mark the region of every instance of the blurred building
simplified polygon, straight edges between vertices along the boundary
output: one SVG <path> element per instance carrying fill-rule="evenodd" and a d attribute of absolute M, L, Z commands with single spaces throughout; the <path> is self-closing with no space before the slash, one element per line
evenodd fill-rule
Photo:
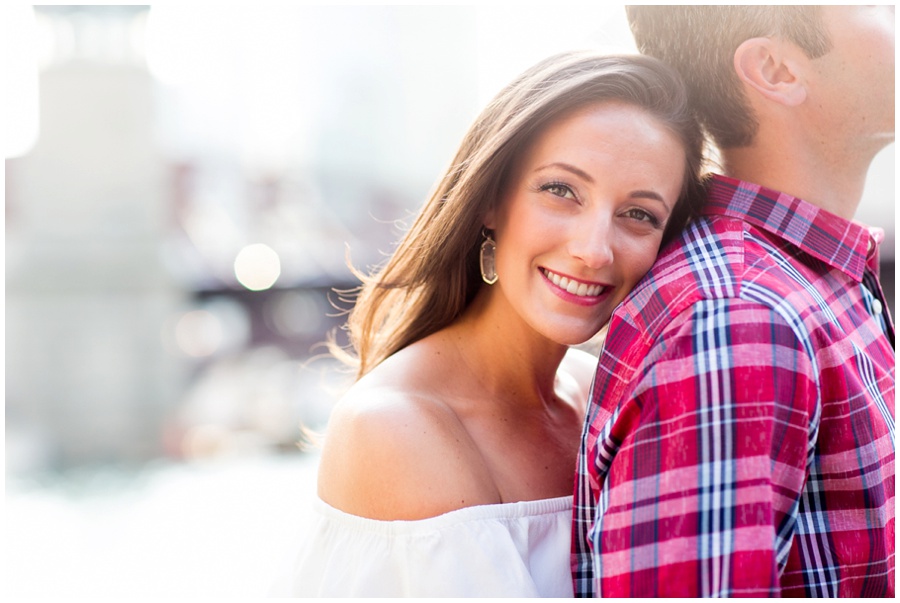
<path fill-rule="evenodd" d="M 167 213 L 164 201 L 165 162 L 154 146 L 153 81 L 136 52 L 128 45 L 127 27 L 140 8 L 116 8 L 96 15 L 73 8 L 45 8 L 38 12 L 55 45 L 40 74 L 40 134 L 29 154 L 6 162 L 6 389 L 7 465 L 10 470 L 65 466 L 90 460 L 139 459 L 159 452 L 158 438 L 152 436 L 175 406 L 184 380 L 184 367 L 160 346 L 160 326 L 186 298 L 159 261 L 159 248 L 167 233 Z"/>

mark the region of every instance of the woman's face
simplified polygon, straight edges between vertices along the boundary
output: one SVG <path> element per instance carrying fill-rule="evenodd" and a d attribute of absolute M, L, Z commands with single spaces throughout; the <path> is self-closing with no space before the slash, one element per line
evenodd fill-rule
<path fill-rule="evenodd" d="M 589 105 L 555 121 L 537 137 L 516 164 L 498 206 L 486 216 L 485 225 L 495 231 L 497 283 L 494 287 L 532 328 L 555 342 L 571 345 L 589 340 L 609 319 L 613 310 L 654 263 L 666 224 L 681 190 L 686 157 L 678 138 L 654 116 L 634 106 L 618 102 Z"/>

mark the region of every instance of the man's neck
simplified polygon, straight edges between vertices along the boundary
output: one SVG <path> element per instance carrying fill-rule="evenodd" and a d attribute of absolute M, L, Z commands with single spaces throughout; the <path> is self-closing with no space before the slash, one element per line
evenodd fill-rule
<path fill-rule="evenodd" d="M 722 150 L 723 169 L 728 176 L 750 182 L 797 197 L 848 220 L 853 218 L 861 199 L 869 166 L 878 149 L 872 149 L 865 152 L 847 153 L 837 158 L 829 159 L 824 154 L 808 150 L 805 146 L 786 144 L 784 139 L 771 144 L 756 142 L 752 146 Z"/>
<path fill-rule="evenodd" d="M 797 155 L 769 154 L 762 156 L 749 148 L 741 148 L 723 152 L 725 174 L 731 177 L 750 182 L 794 196 L 844 218 L 850 220 L 855 214 L 863 192 L 867 168 L 854 170 L 853 174 L 847 170 L 833 171 L 817 164 L 812 166 Z"/>

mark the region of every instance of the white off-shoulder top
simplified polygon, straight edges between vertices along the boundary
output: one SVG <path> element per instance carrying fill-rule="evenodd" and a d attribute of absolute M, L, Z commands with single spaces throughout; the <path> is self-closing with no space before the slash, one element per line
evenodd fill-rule
<path fill-rule="evenodd" d="M 411 521 L 381 521 L 354 516 L 331 507 L 320 499 L 313 500 L 314 515 L 293 570 L 275 589 L 274 595 L 293 596 L 342 596 L 571 597 L 573 593 L 570 571 L 572 501 L 570 497 L 468 507 L 427 519 Z"/>

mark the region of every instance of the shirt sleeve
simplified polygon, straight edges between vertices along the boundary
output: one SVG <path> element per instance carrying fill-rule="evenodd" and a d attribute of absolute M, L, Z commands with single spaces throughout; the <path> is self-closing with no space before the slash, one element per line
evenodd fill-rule
<path fill-rule="evenodd" d="M 699 302 L 668 325 L 663 336 L 652 346 L 632 395 L 621 403 L 606 439 L 619 445 L 598 496 L 596 520 L 591 533 L 598 594 L 603 597 L 695 597 L 778 596 L 779 578 L 789 553 L 808 462 L 815 441 L 818 406 L 815 360 L 792 320 L 767 307 L 738 300 L 715 300 Z"/>

